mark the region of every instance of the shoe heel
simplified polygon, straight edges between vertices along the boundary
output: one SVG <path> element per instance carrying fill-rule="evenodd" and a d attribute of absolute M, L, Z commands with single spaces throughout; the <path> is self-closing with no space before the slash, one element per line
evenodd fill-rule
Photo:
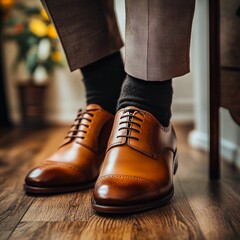
<path fill-rule="evenodd" d="M 178 158 L 177 149 L 174 156 L 174 173 L 173 171 L 174 175 L 175 175 L 177 171 L 178 167 Z"/>

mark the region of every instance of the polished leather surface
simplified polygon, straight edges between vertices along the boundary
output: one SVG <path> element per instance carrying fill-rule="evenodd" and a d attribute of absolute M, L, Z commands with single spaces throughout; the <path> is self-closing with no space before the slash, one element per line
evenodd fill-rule
<path fill-rule="evenodd" d="M 84 110 L 80 111 L 75 121 L 63 143 L 57 150 L 57 151 L 30 172 L 26 177 L 25 181 L 28 186 L 49 188 L 54 187 L 74 186 L 79 185 L 93 181 L 98 177 L 100 166 L 102 163 L 106 149 L 107 143 L 111 130 L 114 118 L 114 116 L 100 107 L 99 105 L 94 104 L 90 104 Z"/>
<path fill-rule="evenodd" d="M 99 205 L 112 206 L 126 206 L 154 201 L 163 197 L 172 189 L 173 185 L 174 161 L 176 154 L 176 138 L 174 130 L 171 125 L 167 128 L 162 126 L 153 115 L 146 111 L 133 107 L 128 107 L 121 110 L 116 114 L 113 129 L 108 143 L 108 147 L 101 171 L 95 186 L 94 193 L 94 202 Z"/>
<path fill-rule="evenodd" d="M 195 4 L 195 0 L 126 0 L 126 50 L 125 69 L 128 74 L 137 78 L 153 81 L 162 81 L 185 74 L 189 71 L 189 49 L 190 43 L 192 22 Z M 86 1 L 82 0 L 41 0 L 49 14 L 56 28 L 65 52 L 71 71 L 80 68 L 114 52 L 117 52 L 123 45 L 118 28 L 114 10 L 114 5 L 112 0 L 90 0 Z"/>

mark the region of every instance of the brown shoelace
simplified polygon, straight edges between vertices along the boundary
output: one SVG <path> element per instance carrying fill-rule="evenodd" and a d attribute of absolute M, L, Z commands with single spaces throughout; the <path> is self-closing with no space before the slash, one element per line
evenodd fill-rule
<path fill-rule="evenodd" d="M 126 123 L 127 123 L 127 126 L 121 127 L 117 130 L 119 131 L 123 129 L 127 129 L 127 133 L 126 134 L 118 135 L 117 138 L 122 137 L 126 137 L 126 139 L 131 138 L 136 140 L 139 141 L 139 138 L 134 136 L 131 136 L 131 131 L 134 131 L 138 133 L 140 133 L 142 132 L 138 129 L 134 127 L 134 125 L 138 127 L 139 128 L 141 128 L 141 124 L 136 122 L 135 120 L 140 120 L 138 121 L 142 122 L 144 121 L 140 118 L 134 115 L 133 116 L 133 112 L 137 112 L 141 114 L 143 117 L 143 113 L 140 112 L 142 111 L 137 110 L 133 108 L 133 109 L 130 108 L 123 112 L 124 115 L 127 111 L 127 114 L 120 117 L 120 119 L 124 119 L 127 118 L 127 120 L 122 121 L 118 124 L 120 125 Z"/>
<path fill-rule="evenodd" d="M 84 127 L 89 128 L 89 125 L 82 122 L 83 119 L 89 122 L 89 123 L 93 121 L 88 117 L 94 117 L 94 113 L 89 112 L 94 110 L 95 109 L 88 110 L 84 110 L 84 112 L 81 108 L 78 112 L 76 119 L 74 120 L 74 124 L 72 124 L 69 131 L 68 132 L 67 136 L 65 138 L 75 139 L 78 138 L 83 139 L 87 136 L 78 136 L 78 133 L 83 132 L 84 134 L 82 135 L 84 135 L 88 132 L 85 130 L 80 129 L 80 126 L 86 126 Z"/>

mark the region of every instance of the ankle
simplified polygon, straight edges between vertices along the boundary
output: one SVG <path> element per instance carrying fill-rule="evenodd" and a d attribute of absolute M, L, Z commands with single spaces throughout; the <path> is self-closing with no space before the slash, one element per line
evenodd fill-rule
<path fill-rule="evenodd" d="M 118 103 L 117 110 L 129 106 L 134 106 L 147 111 L 154 115 L 163 126 L 168 127 L 171 116 L 171 107 L 173 91 L 172 84 L 172 80 L 160 81 L 147 81 L 135 78 L 129 75 L 127 75 L 126 79 L 123 84 L 120 96 Z"/>

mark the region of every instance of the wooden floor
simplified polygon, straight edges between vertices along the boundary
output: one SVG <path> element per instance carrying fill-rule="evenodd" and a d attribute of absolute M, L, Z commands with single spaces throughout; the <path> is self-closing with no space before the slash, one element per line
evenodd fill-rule
<path fill-rule="evenodd" d="M 50 128 L 40 131 L 25 131 L 17 129 L 0 132 L 0 239 L 44 239 L 61 239 L 65 240 L 78 239 L 86 240 L 91 239 L 159 239 L 164 240 L 179 239 L 186 239 L 235 240 L 240 239 L 240 175 L 238 171 L 224 163 L 222 167 L 222 180 L 213 182 L 208 180 L 207 153 L 192 149 L 187 143 L 187 135 L 192 127 L 184 125 L 177 125 L 177 130 L 179 142 L 180 162 L 179 170 L 175 178 L 175 196 L 171 203 L 159 209 L 134 215 L 117 217 L 97 215 L 91 208 L 90 202 L 92 190 L 76 193 L 45 197 L 33 197 L 25 195 L 22 188 L 25 174 L 34 166 L 51 153 L 62 140 L 68 128 Z"/>

